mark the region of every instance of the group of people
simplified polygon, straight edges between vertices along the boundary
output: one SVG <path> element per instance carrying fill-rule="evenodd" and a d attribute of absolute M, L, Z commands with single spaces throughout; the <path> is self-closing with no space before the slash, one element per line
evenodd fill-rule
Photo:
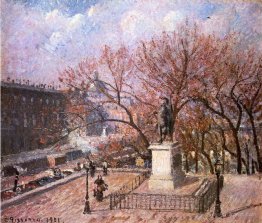
<path fill-rule="evenodd" d="M 94 175 L 95 177 L 96 167 L 93 161 L 88 158 L 87 158 L 89 162 L 88 166 L 90 173 L 90 175 L 93 179 Z M 102 164 L 103 171 L 103 175 L 106 176 L 108 173 L 108 164 L 105 160 Z M 81 171 L 82 167 L 81 168 L 81 164 L 80 162 L 77 163 L 77 167 L 73 169 L 76 171 Z"/>

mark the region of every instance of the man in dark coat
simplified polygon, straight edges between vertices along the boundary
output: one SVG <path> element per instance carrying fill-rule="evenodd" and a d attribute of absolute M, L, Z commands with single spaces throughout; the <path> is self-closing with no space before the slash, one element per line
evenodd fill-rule
<path fill-rule="evenodd" d="M 95 175 L 95 166 L 93 162 L 91 160 L 89 164 L 90 172 L 90 176 L 93 178 Z"/>
<path fill-rule="evenodd" d="M 94 196 L 96 197 L 97 201 L 100 201 L 100 203 L 103 199 L 103 192 L 108 189 L 108 186 L 102 178 L 101 174 L 100 176 L 99 174 L 98 177 L 94 182 L 94 183 L 96 186 L 94 189 Z"/>

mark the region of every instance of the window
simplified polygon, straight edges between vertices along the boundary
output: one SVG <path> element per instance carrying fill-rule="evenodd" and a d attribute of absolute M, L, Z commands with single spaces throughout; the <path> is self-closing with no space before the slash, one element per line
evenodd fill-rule
<path fill-rule="evenodd" d="M 16 98 L 18 97 L 14 95 L 13 98 L 14 96 L 14 100 L 18 99 Z"/>
<path fill-rule="evenodd" d="M 58 101 L 56 102 L 58 107 L 60 104 L 60 100 L 56 100 Z"/>
<path fill-rule="evenodd" d="M 49 99 L 46 99 L 46 104 L 49 104 Z"/>
<path fill-rule="evenodd" d="M 33 126 L 36 126 L 36 118 L 34 114 L 32 116 L 32 122 Z"/>
<path fill-rule="evenodd" d="M 16 126 L 20 125 L 19 124 L 18 116 L 16 112 L 17 111 L 12 110 L 14 111 L 11 111 L 10 124 Z"/>
<path fill-rule="evenodd" d="M 31 98 L 31 103 L 35 102 L 34 101 L 34 98 L 32 96 Z"/>
<path fill-rule="evenodd" d="M 24 127 L 27 127 L 28 123 L 27 122 L 27 117 L 25 112 L 24 115 Z"/>
<path fill-rule="evenodd" d="M 23 96 L 22 99 L 23 102 L 26 102 L 26 97 Z"/>
<path fill-rule="evenodd" d="M 43 100 L 44 99 L 40 98 L 40 102 L 42 105 Z"/>

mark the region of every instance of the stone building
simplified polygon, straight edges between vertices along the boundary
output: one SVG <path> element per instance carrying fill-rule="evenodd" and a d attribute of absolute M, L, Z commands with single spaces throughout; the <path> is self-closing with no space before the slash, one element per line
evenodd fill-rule
<path fill-rule="evenodd" d="M 51 86 L 39 85 L 37 86 L 31 85 L 27 82 L 23 84 L 9 81 L 10 82 L 1 82 L 1 146 L 2 156 L 5 155 L 20 153 L 25 151 L 29 151 L 45 147 L 48 144 L 53 142 L 60 137 L 62 131 L 66 126 L 65 115 L 66 101 L 63 93 L 55 89 Z"/>

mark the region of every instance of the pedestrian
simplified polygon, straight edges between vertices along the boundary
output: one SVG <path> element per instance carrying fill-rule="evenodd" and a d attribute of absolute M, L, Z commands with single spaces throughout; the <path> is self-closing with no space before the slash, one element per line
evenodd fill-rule
<path fill-rule="evenodd" d="M 64 178 L 64 174 L 62 172 L 60 168 L 53 168 L 53 172 L 54 176 L 55 179 L 59 179 Z"/>
<path fill-rule="evenodd" d="M 79 161 L 77 164 L 77 167 L 74 168 L 75 171 L 81 171 L 82 167 L 81 168 L 81 163 Z"/>
<path fill-rule="evenodd" d="M 90 172 L 90 176 L 93 178 L 95 175 L 95 170 L 96 168 L 93 162 L 91 160 L 89 164 Z"/>
<path fill-rule="evenodd" d="M 103 201 L 103 192 L 108 189 L 108 186 L 102 178 L 101 174 L 100 176 L 99 174 L 98 177 L 94 182 L 95 185 L 96 183 L 96 188 L 94 192 L 94 196 L 96 197 L 96 200 L 100 202 Z"/>
<path fill-rule="evenodd" d="M 107 175 L 107 171 L 108 165 L 106 161 L 104 161 L 103 164 L 103 171 L 105 177 Z"/>

